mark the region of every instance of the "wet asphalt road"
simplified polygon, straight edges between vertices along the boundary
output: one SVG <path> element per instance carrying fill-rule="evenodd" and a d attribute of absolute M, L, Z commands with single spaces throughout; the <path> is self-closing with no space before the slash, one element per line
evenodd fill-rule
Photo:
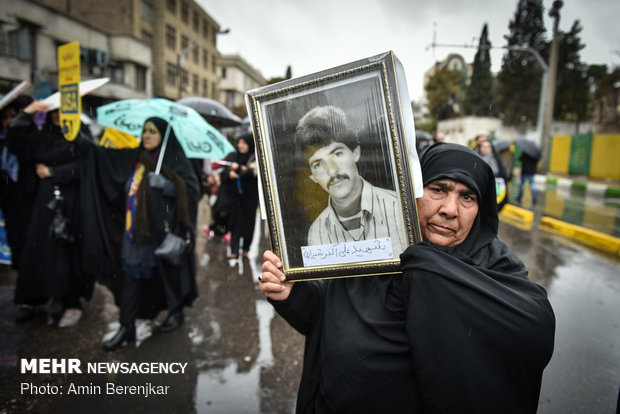
<path fill-rule="evenodd" d="M 85 305 L 85 316 L 77 327 L 66 329 L 47 327 L 43 313 L 27 323 L 14 324 L 15 309 L 12 303 L 14 275 L 4 267 L 0 271 L 0 413 L 119 413 L 292 413 L 302 365 L 303 339 L 280 318 L 258 292 L 255 279 L 259 272 L 262 252 L 270 245 L 262 222 L 248 258 L 234 263 L 226 260 L 227 244 L 221 240 L 201 237 L 196 248 L 200 296 L 186 313 L 186 323 L 178 330 L 170 334 L 152 333 L 165 314 L 150 324 L 140 323 L 138 346 L 129 346 L 107 354 L 101 347 L 102 340 L 116 329 L 117 311 L 106 288 L 97 287 L 93 299 Z M 556 345 L 553 358 L 544 374 L 539 413 L 614 413 L 620 381 L 620 260 L 617 256 L 605 255 L 533 229 L 527 232 L 502 223 L 499 236 L 509 244 L 528 266 L 531 278 L 547 288 L 557 317 Z M 79 358 L 82 367 L 95 362 L 142 362 L 188 363 L 183 374 L 23 374 L 19 372 L 18 358 Z M 151 384 L 167 391 L 164 395 L 131 395 L 107 394 L 107 382 L 118 386 Z M 69 395 L 71 389 L 81 391 L 83 395 Z M 48 390 L 58 390 L 58 395 L 47 394 Z M 22 395 L 21 387 L 29 388 Z"/>

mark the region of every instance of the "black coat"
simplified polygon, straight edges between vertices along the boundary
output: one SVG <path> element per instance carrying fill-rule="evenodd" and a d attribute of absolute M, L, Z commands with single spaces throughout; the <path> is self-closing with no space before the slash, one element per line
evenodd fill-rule
<path fill-rule="evenodd" d="M 375 276 L 303 282 L 295 283 L 287 300 L 271 302 L 279 314 L 306 338 L 304 364 L 297 402 L 297 413 L 536 413 L 542 373 L 552 354 L 555 322 L 553 312 L 543 288 L 528 280 L 526 267 L 497 237 L 498 222 L 493 172 L 472 150 L 452 144 L 435 144 L 421 156 L 424 185 L 438 178 L 450 178 L 466 184 L 478 194 L 480 201 L 478 215 L 467 239 L 456 247 L 438 247 L 427 241 L 409 247 L 401 256 L 402 276 Z"/>
<path fill-rule="evenodd" d="M 139 158 L 142 148 L 117 150 L 99 147 L 85 140 L 80 140 L 80 151 L 82 159 L 81 170 L 84 195 L 82 201 L 84 210 L 91 213 L 84 217 L 83 226 L 85 230 L 83 258 L 85 271 L 110 289 L 114 295 L 116 303 L 120 304 L 122 289 L 121 250 L 125 224 L 126 184 Z M 198 295 L 196 280 L 196 269 L 194 252 L 198 196 L 198 181 L 190 163 L 184 155 L 176 139 L 171 137 L 162 163 L 180 176 L 184 182 L 187 189 L 191 222 L 189 228 L 191 244 L 187 250 L 181 265 L 177 267 L 159 259 L 153 283 L 143 284 L 149 291 L 143 292 L 141 306 L 137 316 L 141 318 L 153 318 L 163 309 L 167 308 L 166 288 L 173 289 L 173 295 L 178 301 L 177 305 L 189 306 Z M 162 196 L 161 191 L 149 189 L 147 195 L 151 238 L 157 246 L 165 236 L 163 220 L 173 223 L 173 230 L 184 237 L 186 229 L 181 226 L 176 218 L 176 207 L 174 201 Z M 143 185 L 149 180 L 145 176 Z"/>
<path fill-rule="evenodd" d="M 81 272 L 81 242 L 80 188 L 78 168 L 78 155 L 75 144 L 66 140 L 58 127 L 53 126 L 49 119 L 41 130 L 37 129 L 30 115 L 22 113 L 13 123 L 16 133 L 26 141 L 31 141 L 31 154 L 33 163 L 43 163 L 52 170 L 52 177 L 39 180 L 21 257 L 15 295 L 15 303 L 39 303 L 50 297 L 61 297 L 71 293 L 89 299 L 93 293 L 94 280 Z M 62 194 L 62 199 L 57 206 L 69 223 L 69 230 L 67 234 L 73 241 L 55 239 L 50 233 L 50 227 L 56 213 L 48 204 L 53 200 L 55 188 Z M 31 183 L 24 183 L 29 187 Z"/>
<path fill-rule="evenodd" d="M 21 113 L 11 127 L 8 128 L 3 144 L 7 147 L 9 151 L 17 157 L 19 169 L 16 183 L 4 171 L 0 172 L 1 187 L 0 194 L 0 208 L 5 219 L 5 224 L 8 242 L 11 249 L 11 266 L 19 272 L 20 261 L 26 237 L 39 180 L 35 171 L 35 164 L 33 158 L 34 146 L 37 140 L 37 134 L 33 133 L 32 122 L 29 115 Z"/>

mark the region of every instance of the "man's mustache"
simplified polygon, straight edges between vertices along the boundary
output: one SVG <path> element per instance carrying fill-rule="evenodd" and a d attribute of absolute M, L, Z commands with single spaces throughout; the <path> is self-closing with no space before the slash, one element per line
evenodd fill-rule
<path fill-rule="evenodd" d="M 330 178 L 327 184 L 327 187 L 331 187 L 331 186 L 334 182 L 339 180 L 350 179 L 350 177 L 346 174 L 337 174 L 337 175 L 330 177 Z"/>

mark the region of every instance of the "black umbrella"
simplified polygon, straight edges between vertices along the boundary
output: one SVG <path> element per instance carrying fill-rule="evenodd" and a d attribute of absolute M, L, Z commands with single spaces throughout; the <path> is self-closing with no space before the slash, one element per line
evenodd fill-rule
<path fill-rule="evenodd" d="M 515 141 L 516 145 L 520 147 L 525 154 L 537 160 L 541 159 L 541 151 L 539 145 L 533 141 L 530 140 L 525 137 L 521 136 L 516 138 Z"/>
<path fill-rule="evenodd" d="M 239 126 L 242 122 L 241 118 L 234 114 L 224 105 L 212 99 L 201 97 L 186 97 L 176 101 L 177 103 L 185 105 L 192 108 L 202 115 L 208 122 L 217 128 Z"/>
<path fill-rule="evenodd" d="M 513 143 L 514 142 L 508 139 L 495 139 L 492 143 L 493 146 L 498 153 L 506 150 L 510 148 L 510 147 Z"/>
<path fill-rule="evenodd" d="M 419 153 L 424 149 L 429 146 L 433 144 L 433 139 L 431 134 L 425 131 L 421 130 L 415 130 L 416 138 L 416 145 L 418 153 Z"/>

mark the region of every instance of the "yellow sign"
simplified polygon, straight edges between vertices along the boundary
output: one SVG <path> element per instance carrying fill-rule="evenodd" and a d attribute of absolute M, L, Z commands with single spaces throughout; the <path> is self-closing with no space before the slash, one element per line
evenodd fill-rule
<path fill-rule="evenodd" d="M 112 128 L 106 128 L 104 133 L 100 140 L 99 145 L 108 148 L 135 148 L 140 145 L 140 141 L 135 136 L 120 131 Z"/>
<path fill-rule="evenodd" d="M 58 71 L 60 99 L 60 108 L 59 108 L 61 128 L 65 137 L 68 141 L 73 141 L 76 137 L 79 131 L 81 121 L 80 116 L 82 111 L 79 87 L 80 81 L 80 53 L 79 42 L 75 41 L 58 47 Z"/>

